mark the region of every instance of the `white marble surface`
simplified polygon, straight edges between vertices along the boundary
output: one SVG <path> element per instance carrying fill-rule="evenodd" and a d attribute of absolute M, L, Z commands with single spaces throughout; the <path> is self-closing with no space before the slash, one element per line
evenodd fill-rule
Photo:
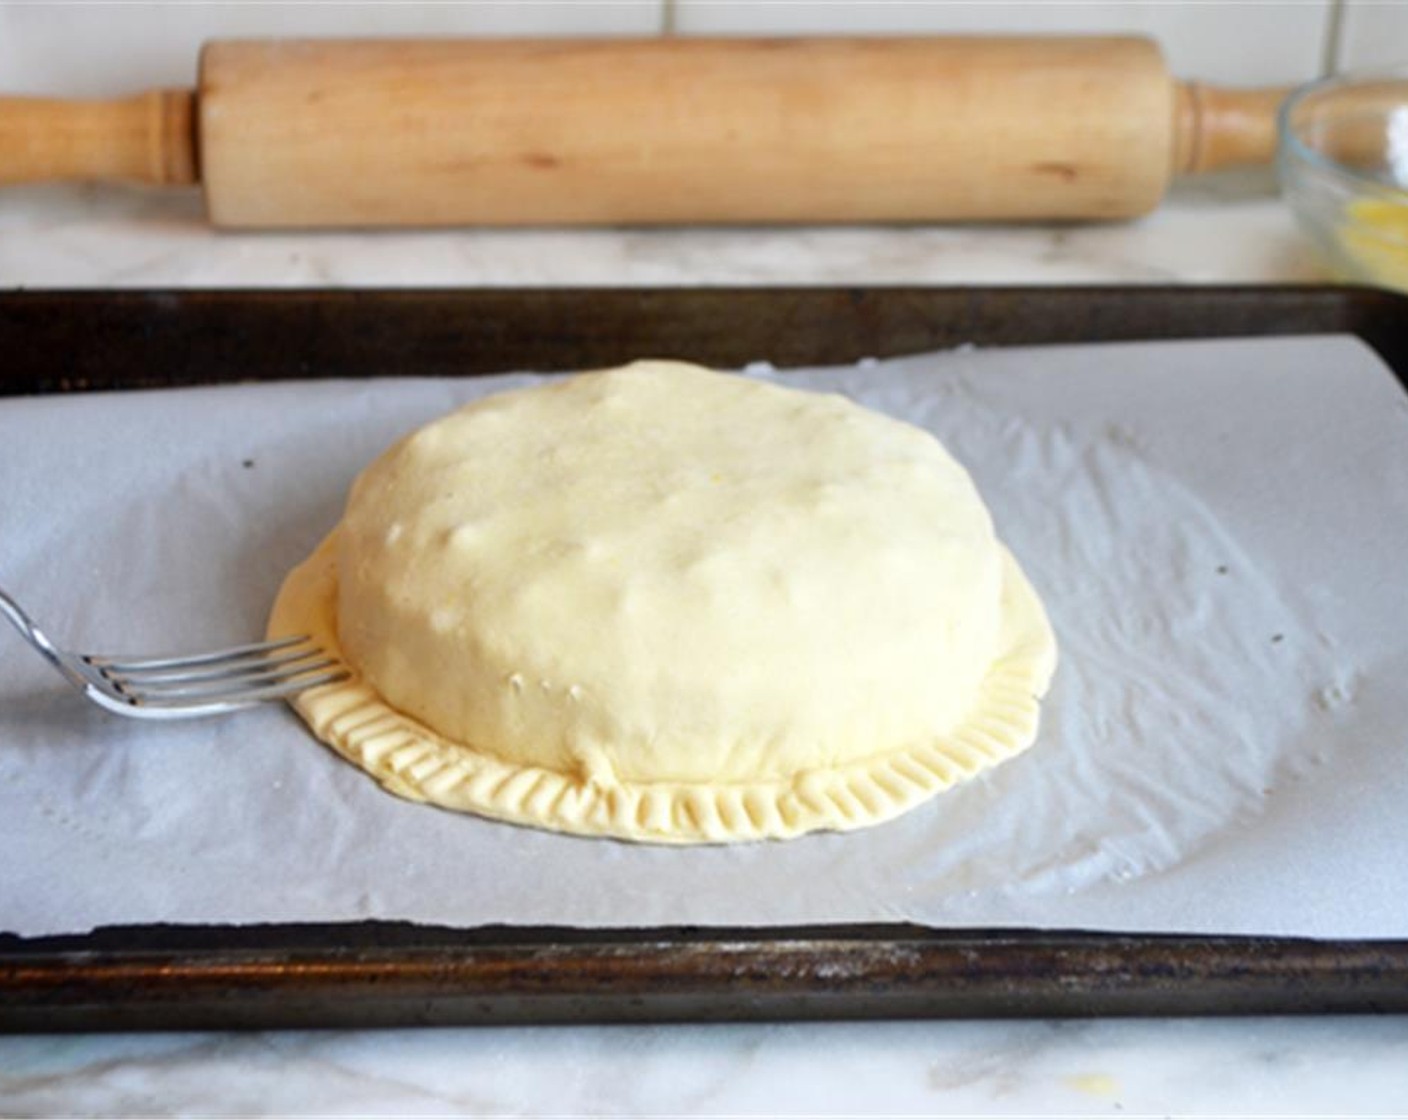
<path fill-rule="evenodd" d="M 414 1031 L 0 1039 L 0 1111 L 9 1116 L 366 1115 L 587 1116 L 1039 1114 L 1043 1115 L 1400 1114 L 1408 1110 L 1408 1018 L 969 1022 L 419 1030 Z"/>
<path fill-rule="evenodd" d="M 1154 1114 L 1408 1114 L 1408 1017 L 815 1024 L 29 1037 L 0 1038 L 0 1115 L 282 1115 Z M 195 200 L 86 191 L 13 191 L 0 195 L 0 287 L 894 283 L 1031 283 L 1270 282 L 1314 280 L 1319 273 L 1265 179 L 1250 176 L 1181 187 L 1158 214 L 1126 226 L 1008 229 L 626 231 L 277 235 L 219 235 L 202 226 Z"/>
<path fill-rule="evenodd" d="M 0 286 L 52 287 L 271 286 L 455 286 L 909 283 L 943 284 L 1243 282 L 1302 281 L 1320 275 L 1267 173 L 1244 173 L 1180 182 L 1160 210 L 1134 223 L 1084 226 L 743 229 L 496 230 L 383 233 L 233 233 L 213 231 L 203 223 L 197 194 L 67 188 L 12 189 L 0 195 Z"/>

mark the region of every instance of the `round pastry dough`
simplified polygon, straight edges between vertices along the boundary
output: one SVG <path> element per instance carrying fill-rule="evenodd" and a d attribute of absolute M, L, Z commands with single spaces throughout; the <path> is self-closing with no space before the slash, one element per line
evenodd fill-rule
<path fill-rule="evenodd" d="M 677 363 L 641 362 L 480 400 L 418 431 L 386 451 L 355 482 L 342 521 L 311 558 L 289 576 L 275 606 L 269 634 L 312 633 L 354 671 L 349 681 L 307 691 L 294 701 L 317 735 L 399 795 L 485 816 L 574 833 L 676 843 L 746 840 L 876 824 L 1030 745 L 1055 660 L 1055 641 L 1037 596 L 994 534 L 990 517 L 968 475 L 929 434 L 846 401 Z"/>

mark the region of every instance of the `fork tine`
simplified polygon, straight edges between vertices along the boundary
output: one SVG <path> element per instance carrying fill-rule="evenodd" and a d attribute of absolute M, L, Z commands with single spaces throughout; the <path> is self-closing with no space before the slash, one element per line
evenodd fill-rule
<path fill-rule="evenodd" d="M 105 672 L 144 687 L 166 683 L 195 682 L 239 675 L 246 672 L 268 671 L 283 668 L 291 672 L 300 661 L 326 656 L 322 648 L 311 646 L 289 652 L 276 650 L 271 654 L 260 654 L 245 656 L 234 656 L 222 661 L 211 660 L 150 668 L 143 667 L 99 666 Z"/>
<path fill-rule="evenodd" d="M 207 706 L 213 707 L 222 705 L 243 706 L 286 697 L 313 687 L 345 680 L 349 674 L 345 670 L 340 669 L 311 677 L 288 681 L 281 681 L 253 689 L 214 691 L 203 694 L 188 694 L 170 695 L 159 693 L 151 696 L 140 694 L 128 698 L 132 707 L 138 709 L 184 711 Z"/>
<path fill-rule="evenodd" d="M 120 715 L 166 720 L 217 714 L 281 698 L 312 688 L 349 679 L 353 674 L 306 635 L 292 636 L 204 653 L 156 656 L 109 656 L 84 654 L 55 646 L 10 596 L 0 589 L 0 615 L 12 622 L 26 641 L 91 702 Z"/>
<path fill-rule="evenodd" d="M 283 650 L 312 640 L 307 634 L 233 647 L 218 651 L 187 655 L 167 655 L 159 657 L 112 656 L 85 655 L 84 660 L 98 668 L 123 672 L 161 669 L 176 666 L 196 666 L 233 658 Z"/>
<path fill-rule="evenodd" d="M 299 666 L 292 670 L 277 669 L 202 680 L 169 682 L 159 681 L 150 683 L 114 676 L 108 678 L 126 694 L 142 699 L 164 699 L 172 701 L 201 702 L 210 698 L 245 692 L 264 687 L 275 687 L 285 683 L 298 684 L 312 675 L 340 667 L 335 659 L 325 658 Z"/>

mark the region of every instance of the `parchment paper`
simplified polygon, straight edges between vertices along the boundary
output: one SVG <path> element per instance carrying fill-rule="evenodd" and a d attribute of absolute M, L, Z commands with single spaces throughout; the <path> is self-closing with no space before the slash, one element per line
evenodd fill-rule
<path fill-rule="evenodd" d="M 1029 753 L 893 822 L 864 832 L 732 847 L 674 849 L 560 837 L 399 801 L 317 743 L 283 705 L 197 723 L 157 725 L 108 716 L 82 701 L 14 636 L 0 640 L 0 929 L 34 936 L 121 923 L 403 920 L 467 926 L 494 922 L 603 925 L 909 920 L 932 924 L 1372 937 L 1408 935 L 1408 398 L 1375 356 L 1352 338 L 1316 338 L 954 352 L 840 369 L 751 373 L 838 392 L 933 430 L 973 472 L 1001 531 L 1049 605 L 1062 657 L 1037 744 Z M 23 399 L 0 402 L 0 580 L 63 645 L 95 652 L 143 652 L 214 647 L 257 638 L 280 579 L 336 521 L 352 475 L 397 436 L 469 398 L 532 379 L 522 375 L 459 381 L 356 381 Z"/>

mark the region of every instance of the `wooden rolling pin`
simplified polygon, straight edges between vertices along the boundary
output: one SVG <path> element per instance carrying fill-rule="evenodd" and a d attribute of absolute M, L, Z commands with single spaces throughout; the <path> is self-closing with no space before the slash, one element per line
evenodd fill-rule
<path fill-rule="evenodd" d="M 226 227 L 326 227 L 643 223 L 951 221 L 1126 218 L 1154 208 L 1173 175 L 1271 159 L 1275 145 L 1275 109 L 1287 90 L 1218 90 L 1172 81 L 1155 44 L 1139 38 L 938 38 L 836 39 L 439 40 L 214 42 L 202 49 L 196 91 L 159 91 L 107 103 L 0 97 L 0 184 L 72 179 L 201 185 L 211 221 Z"/>

